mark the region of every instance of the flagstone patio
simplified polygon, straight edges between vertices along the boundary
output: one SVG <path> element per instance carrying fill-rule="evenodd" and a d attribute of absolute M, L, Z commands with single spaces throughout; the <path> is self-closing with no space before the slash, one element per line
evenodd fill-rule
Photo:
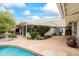
<path fill-rule="evenodd" d="M 19 36 L 11 41 L 6 41 L 2 42 L 4 41 L 0 42 L 0 45 L 12 45 L 20 47 L 31 50 L 32 51 L 36 52 L 45 56 L 70 56 L 74 55 L 75 56 L 79 56 L 79 49 L 75 48 L 72 48 L 67 46 L 65 40 L 66 42 L 66 37 L 62 36 L 54 36 L 48 39 L 44 40 L 27 40 L 26 38 Z"/>

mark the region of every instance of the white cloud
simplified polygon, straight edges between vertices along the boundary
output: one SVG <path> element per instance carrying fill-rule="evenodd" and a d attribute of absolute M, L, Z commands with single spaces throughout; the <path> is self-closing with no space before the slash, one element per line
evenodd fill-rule
<path fill-rule="evenodd" d="M 3 6 L 3 3 L 0 3 L 0 7 Z"/>
<path fill-rule="evenodd" d="M 34 20 L 39 20 L 42 19 L 38 16 L 31 16 L 31 19 Z"/>
<path fill-rule="evenodd" d="M 18 7 L 25 7 L 25 4 L 23 3 L 15 3 L 17 4 L 12 4 Z"/>
<path fill-rule="evenodd" d="M 27 16 L 28 15 L 30 15 L 30 11 L 29 10 L 25 10 L 23 14 Z"/>
<path fill-rule="evenodd" d="M 1 10 L 5 12 L 6 11 L 8 11 L 13 14 L 14 12 L 14 10 L 7 10 L 5 7 L 1 6 L 0 9 Z"/>
<path fill-rule="evenodd" d="M 6 9 L 3 5 L 3 3 L 0 3 L 0 10 L 5 11 L 6 11 Z"/>
<path fill-rule="evenodd" d="M 12 4 L 18 7 L 25 7 L 25 4 L 23 3 L 14 3 L 16 4 Z"/>
<path fill-rule="evenodd" d="M 7 3 L 3 4 L 3 6 L 8 7 L 15 6 L 21 8 L 21 7 L 25 7 L 25 4 L 23 3 Z"/>
<path fill-rule="evenodd" d="M 43 10 L 47 12 L 50 12 L 59 13 L 56 3 L 48 3 L 44 6 Z"/>
<path fill-rule="evenodd" d="M 6 10 L 13 14 L 14 12 L 14 10 Z"/>
<path fill-rule="evenodd" d="M 42 17 L 38 16 L 28 16 L 29 18 L 28 22 L 29 21 L 38 21 L 42 20 L 42 21 L 55 19 L 57 20 L 59 18 L 63 18 L 60 16 L 56 17 L 50 16 L 40 16 Z"/>
<path fill-rule="evenodd" d="M 26 3 L 24 2 L 29 3 L 45 3 L 50 2 L 54 3 L 55 2 L 61 1 L 59 0 L 53 0 L 54 1 L 52 2 L 52 0 L 20 0 L 21 1 L 17 0 L 1 0 L 1 2 L 6 3 Z"/>
<path fill-rule="evenodd" d="M 1 6 L 0 9 L 1 10 L 5 12 L 5 11 L 9 11 L 12 15 L 14 12 L 14 10 L 10 9 L 11 10 L 7 10 L 5 7 Z"/>
<path fill-rule="evenodd" d="M 5 7 L 0 7 L 0 10 L 5 11 L 6 11 Z"/>

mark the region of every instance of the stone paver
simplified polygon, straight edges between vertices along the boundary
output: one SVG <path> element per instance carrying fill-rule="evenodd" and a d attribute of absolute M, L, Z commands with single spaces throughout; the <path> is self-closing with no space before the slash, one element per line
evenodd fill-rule
<path fill-rule="evenodd" d="M 20 37 L 13 39 L 15 40 L 10 41 L 2 42 L 4 41 L 0 42 L 0 45 L 14 45 L 15 47 L 15 45 L 23 48 L 28 49 L 30 50 L 38 53 L 46 56 L 74 56 L 72 55 L 77 56 L 79 56 L 79 49 L 75 48 L 72 48 L 67 46 L 65 41 L 66 41 L 65 37 L 63 36 L 54 36 L 48 39 L 44 40 L 28 40 L 25 38 L 18 36 Z"/>

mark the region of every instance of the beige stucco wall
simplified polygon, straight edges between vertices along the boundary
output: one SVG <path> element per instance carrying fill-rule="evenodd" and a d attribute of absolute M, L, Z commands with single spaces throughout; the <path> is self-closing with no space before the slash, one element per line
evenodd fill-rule
<path fill-rule="evenodd" d="M 79 22 L 78 20 L 77 27 L 77 37 L 79 37 Z"/>
<path fill-rule="evenodd" d="M 79 11 L 79 3 L 67 3 L 66 5 L 65 3 L 66 14 L 71 15 L 69 14 L 77 13 L 75 12 Z"/>
<path fill-rule="evenodd" d="M 67 25 L 68 23 L 74 21 L 78 21 L 79 19 L 79 14 L 77 14 L 73 15 L 64 17 L 66 22 Z"/>

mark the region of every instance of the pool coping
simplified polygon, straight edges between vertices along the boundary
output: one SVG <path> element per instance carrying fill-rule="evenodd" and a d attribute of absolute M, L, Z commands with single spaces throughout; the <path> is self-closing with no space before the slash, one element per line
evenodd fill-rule
<path fill-rule="evenodd" d="M 45 56 L 41 54 L 33 51 L 29 49 L 19 46 L 15 45 L 0 45 L 1 46 L 9 46 L 16 47 L 29 51 L 34 54 L 36 54 L 36 56 Z"/>

